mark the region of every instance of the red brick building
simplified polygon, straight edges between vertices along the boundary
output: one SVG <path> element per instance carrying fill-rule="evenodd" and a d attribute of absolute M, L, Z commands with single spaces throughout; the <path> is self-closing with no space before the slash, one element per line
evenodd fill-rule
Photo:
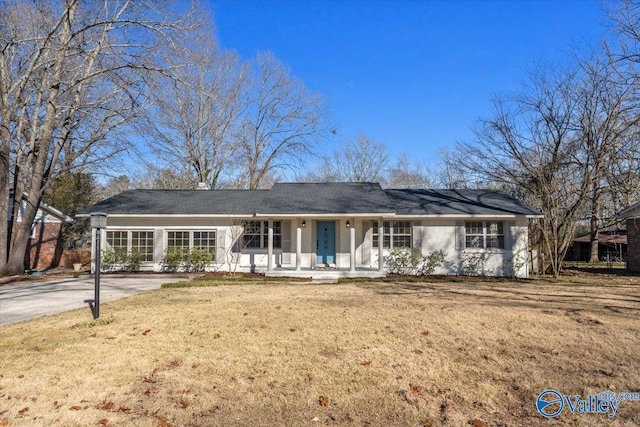
<path fill-rule="evenodd" d="M 633 272 L 640 273 L 640 202 L 620 212 L 619 217 L 626 218 L 627 236 L 627 267 L 628 271 Z"/>
<path fill-rule="evenodd" d="M 26 269 L 36 269 L 41 270 L 58 266 L 62 252 L 61 230 L 64 223 L 71 223 L 75 220 L 62 212 L 42 202 L 32 226 L 32 232 L 25 256 L 24 264 Z M 21 222 L 21 215 L 18 215 L 17 221 Z"/>

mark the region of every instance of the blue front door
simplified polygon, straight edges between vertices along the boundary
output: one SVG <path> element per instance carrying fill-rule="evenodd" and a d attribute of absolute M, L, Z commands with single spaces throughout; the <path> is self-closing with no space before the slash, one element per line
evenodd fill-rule
<path fill-rule="evenodd" d="M 335 221 L 317 221 L 317 243 L 316 247 L 317 263 L 331 264 L 335 263 Z"/>

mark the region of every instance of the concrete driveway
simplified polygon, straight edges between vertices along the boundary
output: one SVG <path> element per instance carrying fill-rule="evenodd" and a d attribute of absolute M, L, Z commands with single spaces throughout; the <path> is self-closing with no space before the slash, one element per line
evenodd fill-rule
<path fill-rule="evenodd" d="M 88 300 L 94 300 L 94 276 L 84 276 L 79 278 L 59 278 L 34 282 L 22 282 L 0 285 L 0 325 L 18 322 L 45 315 L 57 313 L 79 308 L 86 307 L 90 316 Z M 100 282 L 100 304 L 127 296 L 159 288 L 162 284 L 190 279 L 188 275 L 102 275 Z"/>

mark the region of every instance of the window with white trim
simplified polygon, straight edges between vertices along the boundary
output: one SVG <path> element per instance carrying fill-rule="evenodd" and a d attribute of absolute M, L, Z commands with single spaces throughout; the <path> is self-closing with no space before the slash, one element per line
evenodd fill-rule
<path fill-rule="evenodd" d="M 215 229 L 211 231 L 193 231 L 193 240 L 192 247 L 198 249 L 205 250 L 211 254 L 215 254 L 216 244 L 216 234 Z"/>
<path fill-rule="evenodd" d="M 131 231 L 131 247 L 130 251 L 133 253 L 138 253 L 141 257 L 141 261 L 153 261 L 154 241 L 154 235 L 153 231 Z"/>
<path fill-rule="evenodd" d="M 122 251 L 126 253 L 128 250 L 128 231 L 106 231 L 106 250 L 115 252 Z"/>
<path fill-rule="evenodd" d="M 480 248 L 478 249 L 490 248 L 503 249 L 505 243 L 504 222 L 500 221 L 465 221 L 465 248 Z"/>
<path fill-rule="evenodd" d="M 136 253 L 141 255 L 141 261 L 153 261 L 154 235 L 154 231 L 143 231 L 139 230 L 131 231 L 115 231 L 109 230 L 105 232 L 105 250 L 126 254 Z"/>
<path fill-rule="evenodd" d="M 412 229 L 410 221 L 383 221 L 383 248 L 387 248 L 391 249 L 396 248 L 410 248 L 412 245 Z M 379 223 L 376 221 L 373 222 L 373 231 L 372 242 L 373 248 L 378 248 L 379 241 L 378 228 Z"/>
<path fill-rule="evenodd" d="M 187 258 L 189 253 L 193 249 L 203 249 L 214 255 L 216 248 L 216 234 L 215 230 L 201 231 L 200 230 L 196 231 L 181 230 L 179 231 L 167 231 L 167 249 L 182 251 L 182 256 L 183 260 Z"/>
<path fill-rule="evenodd" d="M 245 221 L 244 226 L 243 243 L 245 248 L 268 248 L 268 221 Z M 281 221 L 273 221 L 273 247 L 278 249 L 282 247 L 282 225 Z"/>

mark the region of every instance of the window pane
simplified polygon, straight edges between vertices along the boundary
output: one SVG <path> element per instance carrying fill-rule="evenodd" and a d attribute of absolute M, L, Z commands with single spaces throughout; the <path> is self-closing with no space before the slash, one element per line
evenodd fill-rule
<path fill-rule="evenodd" d="M 503 235 L 504 233 L 504 223 L 502 222 L 488 222 L 487 225 L 487 234 L 496 234 Z"/>
<path fill-rule="evenodd" d="M 483 248 L 483 237 L 481 236 L 472 236 L 469 235 L 465 236 L 465 247 L 468 248 Z"/>
<path fill-rule="evenodd" d="M 411 236 L 412 232 L 411 227 L 411 221 L 393 221 L 393 227 L 392 231 L 393 237 L 392 241 L 393 243 L 393 248 L 402 248 L 411 247 Z"/>
<path fill-rule="evenodd" d="M 394 235 L 393 238 L 393 247 L 396 248 L 406 248 L 411 247 L 411 238 L 410 236 L 398 235 Z"/>
<path fill-rule="evenodd" d="M 260 248 L 261 244 L 261 239 L 260 241 L 261 233 L 261 221 L 247 221 L 245 224 L 245 228 L 243 238 L 244 247 L 249 248 Z"/>
<path fill-rule="evenodd" d="M 373 221 L 372 228 L 372 247 L 374 248 L 378 248 L 378 240 L 379 242 L 378 233 L 378 223 L 377 221 Z"/>
<path fill-rule="evenodd" d="M 189 231 L 168 231 L 168 247 L 173 248 L 189 248 Z"/>
<path fill-rule="evenodd" d="M 127 231 L 106 231 L 106 250 L 113 251 L 124 251 L 126 254 L 127 248 Z"/>
<path fill-rule="evenodd" d="M 384 232 L 383 247 L 386 248 L 390 248 L 391 236 L 391 226 L 392 224 L 388 221 L 383 221 L 383 234 Z M 378 248 L 378 240 L 379 242 L 378 229 L 379 223 L 376 221 L 373 222 L 372 246 L 374 248 Z"/>
<path fill-rule="evenodd" d="M 188 255 L 189 249 L 189 231 L 169 231 L 168 234 L 167 245 L 167 249 L 174 250 L 180 252 L 181 256 L 179 257 L 183 260 L 186 260 Z"/>
<path fill-rule="evenodd" d="M 484 225 L 482 221 L 466 221 L 465 224 L 465 248 L 484 248 L 484 232 L 483 227 Z"/>
<path fill-rule="evenodd" d="M 143 261 L 153 261 L 153 231 L 132 231 L 131 236 L 132 239 L 131 248 L 132 253 L 137 253 L 141 255 Z"/>
<path fill-rule="evenodd" d="M 203 249 L 211 253 L 215 253 L 216 244 L 215 243 L 215 231 L 193 231 L 193 247 L 197 249 Z"/>
<path fill-rule="evenodd" d="M 281 244 L 282 240 L 281 238 L 282 230 L 281 221 L 273 221 L 273 248 L 281 248 Z M 263 248 L 268 248 L 268 221 L 264 221 L 263 226 Z"/>
<path fill-rule="evenodd" d="M 486 229 L 487 229 L 486 248 L 504 248 L 504 222 L 487 222 Z"/>
<path fill-rule="evenodd" d="M 504 247 L 504 236 L 496 236 L 488 235 L 486 239 L 487 246 L 485 247 L 490 248 L 498 248 L 503 249 Z"/>
<path fill-rule="evenodd" d="M 399 234 L 406 235 L 410 235 L 411 233 L 411 226 L 409 221 L 397 221 L 395 222 L 394 223 L 394 235 Z"/>
<path fill-rule="evenodd" d="M 483 233 L 483 223 L 480 221 L 468 221 L 465 225 L 467 235 L 482 235 Z"/>
<path fill-rule="evenodd" d="M 390 235 L 390 222 L 386 221 L 384 221 L 383 226 L 383 233 L 386 235 Z"/>

